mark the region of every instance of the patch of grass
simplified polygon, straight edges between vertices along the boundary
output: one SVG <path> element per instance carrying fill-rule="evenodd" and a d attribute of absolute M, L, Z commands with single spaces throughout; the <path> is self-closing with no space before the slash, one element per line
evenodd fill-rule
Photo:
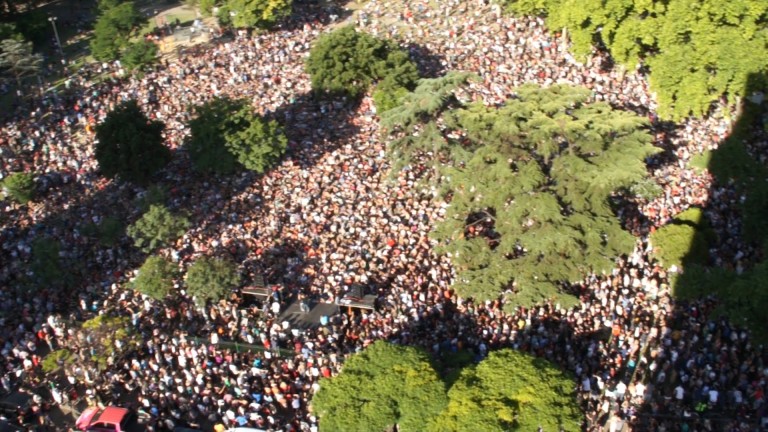
<path fill-rule="evenodd" d="M 197 15 L 194 10 L 188 10 L 180 7 L 177 11 L 164 15 L 165 22 L 172 27 L 174 27 L 177 20 L 181 26 L 188 26 L 192 24 L 197 17 Z M 138 32 L 139 36 L 142 37 L 154 31 L 158 26 L 158 17 L 150 17 L 144 27 L 141 28 Z"/>
<path fill-rule="evenodd" d="M 699 172 L 703 172 L 709 168 L 712 157 L 713 152 L 708 150 L 700 154 L 695 155 L 690 159 L 689 166 Z"/>

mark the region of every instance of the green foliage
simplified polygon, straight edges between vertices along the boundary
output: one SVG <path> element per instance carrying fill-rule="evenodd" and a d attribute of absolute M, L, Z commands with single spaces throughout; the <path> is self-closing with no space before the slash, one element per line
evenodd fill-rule
<path fill-rule="evenodd" d="M 154 205 L 165 205 L 167 197 L 167 192 L 163 186 L 159 185 L 152 185 L 142 194 L 139 197 L 136 201 L 138 208 L 143 212 L 147 212 Z"/>
<path fill-rule="evenodd" d="M 750 74 L 764 70 L 768 67 L 766 19 L 768 19 L 768 3 L 760 0 L 733 0 L 726 5 L 716 0 L 681 0 L 677 1 L 653 0 L 640 1 L 626 0 L 613 0 L 609 2 L 598 0 L 573 1 L 569 0 L 506 0 L 510 10 L 520 14 L 547 14 L 547 27 L 556 31 L 567 27 L 574 53 L 583 58 L 592 52 L 593 45 L 598 41 L 605 45 L 613 58 L 632 69 L 642 60 L 649 66 L 651 87 L 658 97 L 660 115 L 667 118 L 679 119 L 689 115 L 703 115 L 709 110 L 710 104 L 724 94 L 733 102 L 744 95 Z"/>
<path fill-rule="evenodd" d="M 403 166 L 414 163 L 421 154 L 430 153 L 435 173 L 440 160 L 454 158 L 456 150 L 463 150 L 460 146 L 452 145 L 444 136 L 437 122 L 445 112 L 460 105 L 454 93 L 478 77 L 472 73 L 452 71 L 440 78 L 418 80 L 414 90 L 399 98 L 398 104 L 380 114 L 382 125 L 385 133 L 396 134 L 388 145 L 388 150 L 393 161 L 393 172 L 398 172 Z"/>
<path fill-rule="evenodd" d="M 227 147 L 226 135 L 236 130 L 236 126 L 233 121 L 235 115 L 248 107 L 243 100 L 237 101 L 226 98 L 218 98 L 194 108 L 196 115 L 189 123 L 190 135 L 186 142 L 187 149 L 194 168 L 199 171 L 226 174 L 232 173 L 237 165 L 237 160 L 232 152 Z"/>
<path fill-rule="evenodd" d="M 36 47 L 40 47 L 46 43 L 47 39 L 50 35 L 50 25 L 47 14 L 40 9 L 28 10 L 21 14 L 17 15 L 14 19 L 15 28 L 22 37 L 17 40 L 26 40 L 32 42 Z"/>
<path fill-rule="evenodd" d="M 240 110 L 232 115 L 227 122 L 231 125 L 224 134 L 226 146 L 230 153 L 247 169 L 263 173 L 276 164 L 287 149 L 287 138 L 276 121 L 268 121 L 254 114 L 250 107 L 244 106 Z"/>
<path fill-rule="evenodd" d="M 705 153 L 696 164 L 709 170 L 721 184 L 731 184 L 744 198 L 735 210 L 742 214 L 742 237 L 764 251 L 768 245 L 768 225 L 764 216 L 768 213 L 768 170 L 759 160 L 747 151 L 746 143 L 762 139 L 754 133 L 766 127 L 764 120 L 765 107 L 746 104 L 742 115 L 729 138 L 714 151 Z M 764 311 L 768 308 L 768 288 L 765 284 L 768 279 L 768 265 L 764 259 L 751 268 L 749 262 L 741 262 L 740 267 L 745 270 L 740 274 L 723 266 L 709 267 L 686 260 L 683 272 L 670 281 L 675 297 L 694 298 L 717 295 L 719 307 L 713 314 L 725 314 L 734 323 L 746 325 L 752 332 L 753 339 L 768 343 L 768 327 Z M 696 237 L 703 237 L 708 244 L 717 245 L 716 239 L 705 230 L 703 236 L 700 232 Z M 686 220 L 695 222 L 695 217 Z M 691 254 L 696 255 L 697 247 Z"/>
<path fill-rule="evenodd" d="M 51 352 L 43 359 L 41 364 L 43 372 L 47 374 L 54 373 L 76 362 L 76 359 L 72 352 L 66 349 L 60 349 Z"/>
<path fill-rule="evenodd" d="M 417 348 L 394 345 L 383 341 L 378 341 L 349 358 L 338 376 L 320 381 L 320 389 L 311 402 L 320 419 L 320 429 L 324 431 L 382 431 L 391 429 L 396 425 L 400 431 L 422 431 L 426 423 L 441 412 L 446 403 L 445 388 L 432 366 L 426 353 Z"/>
<path fill-rule="evenodd" d="M 25 204 L 34 199 L 36 190 L 35 179 L 34 174 L 30 173 L 13 173 L 1 181 L 0 182 L 0 191 L 3 199 L 11 199 L 20 204 Z"/>
<path fill-rule="evenodd" d="M 190 266 L 186 275 L 186 285 L 188 289 L 187 293 L 194 298 L 198 304 L 204 304 L 209 301 L 216 302 L 228 295 L 235 288 L 240 284 L 240 275 L 235 264 L 226 260 L 204 257 L 197 260 Z"/>
<path fill-rule="evenodd" d="M 290 15 L 292 7 L 292 0 L 225 0 L 225 9 L 227 12 L 232 11 L 236 13 L 231 18 L 231 24 L 237 28 L 268 28 L 274 25 L 281 19 Z M 208 3 L 204 4 L 201 0 L 201 10 L 204 6 L 208 7 Z"/>
<path fill-rule="evenodd" d="M 30 269 L 32 273 L 32 280 L 37 286 L 44 287 L 59 287 L 64 285 L 69 278 L 69 276 L 66 272 L 60 256 L 60 245 L 58 241 L 44 236 L 33 241 L 32 246 L 32 259 L 30 265 Z"/>
<path fill-rule="evenodd" d="M 0 42 L 0 70 L 11 75 L 15 80 L 18 88 L 22 88 L 22 79 L 26 77 L 33 76 L 40 73 L 43 59 L 42 55 L 33 53 L 33 47 L 31 42 L 27 42 L 14 39 L 5 39 Z"/>
<path fill-rule="evenodd" d="M 399 87 L 410 89 L 418 78 L 418 72 L 416 66 L 408 57 L 407 53 L 399 48 L 392 42 L 374 37 L 366 33 L 356 31 L 354 27 L 350 25 L 321 36 L 312 48 L 307 63 L 307 70 L 311 77 L 313 91 L 320 93 L 342 94 L 359 98 L 374 82 L 381 81 L 393 93 Z"/>
<path fill-rule="evenodd" d="M 157 205 L 152 205 L 146 213 L 132 225 L 128 227 L 127 232 L 130 237 L 134 240 L 135 246 L 146 252 L 150 252 L 159 247 L 163 247 L 169 245 L 181 236 L 189 227 L 190 223 L 186 217 L 173 215 L 165 206 Z"/>
<path fill-rule="evenodd" d="M 199 2 L 198 6 L 200 10 L 201 13 L 205 16 L 211 16 L 213 8 L 214 8 L 216 4 L 216 0 L 199 0 Z"/>
<path fill-rule="evenodd" d="M 402 104 L 402 99 L 408 94 L 408 90 L 404 87 L 384 88 L 378 85 L 372 96 L 376 109 L 379 114 L 397 107 Z"/>
<path fill-rule="evenodd" d="M 82 234 L 88 237 L 96 237 L 103 246 L 112 246 L 117 243 L 124 233 L 124 228 L 123 224 L 119 219 L 112 217 L 104 217 L 98 224 L 90 223 L 83 226 L 81 230 Z"/>
<path fill-rule="evenodd" d="M 92 56 L 99 61 L 112 61 L 117 59 L 122 49 L 128 45 L 131 32 L 143 22 L 143 18 L 133 2 L 102 1 L 99 6 L 100 14 L 94 25 L 93 38 L 90 43 Z"/>
<path fill-rule="evenodd" d="M 19 41 L 23 41 L 24 37 L 18 30 L 16 23 L 10 22 L 0 22 L 0 41 L 8 39 L 14 39 Z"/>
<path fill-rule="evenodd" d="M 122 355 L 139 346 L 140 342 L 140 335 L 131 327 L 129 318 L 125 317 L 111 317 L 107 315 L 100 315 L 82 323 L 81 329 L 86 336 L 90 341 L 87 346 L 90 348 L 90 360 L 93 361 L 100 371 L 104 371 Z"/>
<path fill-rule="evenodd" d="M 633 196 L 635 196 L 647 201 L 650 201 L 659 197 L 664 193 L 663 189 L 656 181 L 651 178 L 644 178 L 630 186 L 628 192 Z"/>
<path fill-rule="evenodd" d="M 576 384 L 572 378 L 547 361 L 508 349 L 493 352 L 477 366 L 471 366 L 463 370 L 457 382 L 448 391 L 449 402 L 445 410 L 431 421 L 426 429 L 430 431 L 506 431 L 510 430 L 535 431 L 541 427 L 547 431 L 580 431 L 582 416 L 575 397 Z"/>
<path fill-rule="evenodd" d="M 132 70 L 150 65 L 158 61 L 158 47 L 154 42 L 147 40 L 143 40 L 138 42 L 128 44 L 122 55 L 122 63 L 128 70 Z"/>
<path fill-rule="evenodd" d="M 444 135 L 450 149 L 458 147 L 465 152 L 453 152 L 453 164 L 439 168 L 445 179 L 444 190 L 450 201 L 444 221 L 437 225 L 431 236 L 439 242 L 437 252 L 449 255 L 458 274 L 454 286 L 460 295 L 484 300 L 496 298 L 505 290 L 508 305 L 527 305 L 546 299 L 553 299 L 566 306 L 576 300 L 559 289 L 562 282 L 575 282 L 591 272 L 609 271 L 613 267 L 615 258 L 632 250 L 635 243 L 633 236 L 622 228 L 610 205 L 614 193 L 626 189 L 647 177 L 644 159 L 659 150 L 651 146 L 651 138 L 643 128 L 647 122 L 634 114 L 615 111 L 604 103 L 587 103 L 590 94 L 587 89 L 556 85 L 545 89 L 527 85 L 516 90 L 517 97 L 498 109 L 476 104 L 450 111 L 443 116 L 448 127 L 463 130 L 470 141 L 458 143 Z"/>
<path fill-rule="evenodd" d="M 679 214 L 671 221 L 651 234 L 650 241 L 654 248 L 654 254 L 661 263 L 667 267 L 675 266 L 679 268 L 688 263 L 705 263 L 708 256 L 708 237 L 711 237 L 710 230 L 704 218 L 703 211 L 699 208 L 693 207 Z"/>
<path fill-rule="evenodd" d="M 105 120 L 96 127 L 96 137 L 98 141 L 95 147 L 95 156 L 98 161 L 102 174 L 110 178 L 119 176 L 123 179 L 140 184 L 146 184 L 152 175 L 164 167 L 171 160 L 171 152 L 163 143 L 162 131 L 165 125 L 159 121 L 150 121 L 139 108 L 135 100 L 131 100 L 121 104 L 108 114 Z"/>
<path fill-rule="evenodd" d="M 178 270 L 175 264 L 159 256 L 149 256 L 139 270 L 139 273 L 133 282 L 133 288 L 141 293 L 158 300 L 162 300 L 166 298 L 171 291 L 174 281 L 177 276 Z"/>

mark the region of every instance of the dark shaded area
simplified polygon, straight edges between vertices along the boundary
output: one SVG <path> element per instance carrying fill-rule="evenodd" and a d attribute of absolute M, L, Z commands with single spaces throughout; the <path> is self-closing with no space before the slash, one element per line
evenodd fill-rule
<path fill-rule="evenodd" d="M 666 334 L 661 335 L 664 343 L 649 356 L 657 368 L 645 371 L 644 379 L 653 385 L 651 396 L 640 408 L 632 423 L 633 431 L 656 431 L 663 425 L 691 430 L 764 430 L 762 419 L 768 416 L 764 399 L 763 370 L 768 362 L 768 349 L 759 343 L 766 341 L 768 294 L 763 269 L 764 248 L 768 234 L 765 217 L 768 212 L 768 171 L 765 165 L 768 146 L 766 136 L 767 106 L 761 99 L 749 100 L 757 92 L 766 92 L 766 74 L 754 74 L 749 79 L 739 117 L 730 134 L 709 157 L 706 166 L 714 178 L 704 210 L 704 226 L 697 226 L 696 236 L 691 243 L 692 249 L 701 243 L 709 245 L 709 257 L 703 256 L 694 248 L 689 252 L 683 272 L 671 280 L 674 302 L 665 320 Z"/>
<path fill-rule="evenodd" d="M 337 22 L 342 22 L 352 14 L 352 11 L 345 7 L 346 2 L 337 0 L 323 1 L 325 0 L 293 0 L 292 13 L 289 17 L 275 25 L 275 29 L 286 30 L 290 31 L 300 29 L 307 23 L 321 23 L 325 25 Z"/>
<path fill-rule="evenodd" d="M 441 77 L 446 73 L 445 66 L 444 57 L 435 53 L 426 46 L 414 43 L 410 43 L 404 47 L 408 51 L 410 59 L 417 64 L 420 77 L 430 79 Z"/>

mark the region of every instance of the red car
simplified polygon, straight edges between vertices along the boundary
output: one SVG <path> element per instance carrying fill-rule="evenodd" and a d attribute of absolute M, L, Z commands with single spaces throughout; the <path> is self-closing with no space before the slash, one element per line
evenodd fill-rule
<path fill-rule="evenodd" d="M 125 408 L 109 406 L 103 409 L 96 407 L 89 407 L 80 415 L 76 422 L 76 426 L 78 430 L 88 432 L 125 432 L 127 424 L 131 417 L 131 412 Z"/>

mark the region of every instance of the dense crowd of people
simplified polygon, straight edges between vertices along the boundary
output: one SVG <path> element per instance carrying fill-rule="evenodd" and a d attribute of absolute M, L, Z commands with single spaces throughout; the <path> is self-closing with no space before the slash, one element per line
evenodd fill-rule
<path fill-rule="evenodd" d="M 598 51 L 583 64 L 569 55 L 565 43 L 549 34 L 540 18 L 514 18 L 483 1 L 430 3 L 368 1 L 357 18 L 360 29 L 401 41 L 427 76 L 453 69 L 475 71 L 481 78 L 466 90 L 476 99 L 501 104 L 520 83 L 570 83 L 591 87 L 595 99 L 648 116 L 657 145 L 667 151 L 649 164 L 664 194 L 620 213 L 627 227 L 640 236 L 634 253 L 620 259 L 611 275 L 592 275 L 571 287 L 582 301 L 570 310 L 551 303 L 506 313 L 502 301 L 478 303 L 457 297 L 450 287 L 454 272 L 447 258 L 435 255 L 427 234 L 445 212 L 431 192 L 417 185 L 425 166 L 411 165 L 387 181 L 388 163 L 371 98 L 354 105 L 342 99 L 321 101 L 310 96 L 310 81 L 302 65 L 313 40 L 329 27 L 325 13 L 308 8 L 297 14 L 297 21 L 271 32 L 217 39 L 209 44 L 187 48 L 142 76 L 124 77 L 119 63 L 84 68 L 66 82 L 67 90 L 29 109 L 20 109 L 4 123 L 0 136 L 1 176 L 18 171 L 34 172 L 43 198 L 29 207 L 4 203 L 0 240 L 0 296 L 4 390 L 41 382 L 41 353 L 62 347 L 75 351 L 78 361 L 65 368 L 61 389 L 52 391 L 56 403 L 68 397 L 67 383 L 90 403 L 130 405 L 148 419 L 148 430 L 169 430 L 182 424 L 217 430 L 236 425 L 288 431 L 316 431 L 318 423 L 308 404 L 321 379 L 338 373 L 345 357 L 380 339 L 424 347 L 439 357 L 467 349 L 481 358 L 490 350 L 509 346 L 547 358 L 574 373 L 585 414 L 584 431 L 619 431 L 625 422 L 640 430 L 758 430 L 766 425 L 766 350 L 751 344 L 746 330 L 712 314 L 714 298 L 683 304 L 670 297 L 669 272 L 651 259 L 646 234 L 690 206 L 706 206 L 714 230 L 729 241 L 712 259 L 719 265 L 741 268 L 754 253 L 740 237 L 736 204 L 741 198 L 729 184 L 718 184 L 708 172 L 690 169 L 690 156 L 716 148 L 729 132 L 728 116 L 716 115 L 671 126 L 658 122 L 643 70 L 619 71 Z M 263 274 L 276 293 L 256 307 L 237 295 L 200 308 L 177 286 L 180 294 L 166 303 L 149 300 L 127 287 L 143 257 L 124 239 L 116 248 L 102 247 L 82 232 L 83 224 L 118 215 L 134 221 L 143 189 L 102 179 L 93 155 L 93 129 L 118 103 L 135 98 L 150 117 L 165 122 L 165 141 L 177 154 L 158 182 L 167 187 L 169 208 L 189 211 L 194 226 L 173 245 L 158 251 L 184 269 L 199 256 L 221 256 L 237 261 L 247 283 Z M 248 98 L 260 113 L 283 123 L 290 142 L 286 160 L 264 176 L 242 172 L 226 178 L 193 176 L 183 145 L 190 107 L 223 95 Z M 127 316 L 142 342 L 138 349 L 111 359 L 105 372 L 88 359 L 93 344 L 75 323 L 101 313 Z M 35 239 L 43 236 L 61 242 L 61 258 L 77 264 L 82 288 L 24 290 L 23 286 Z M 280 317 L 293 299 L 336 303 L 353 284 L 369 286 L 377 296 L 377 310 L 328 316 L 319 327 L 303 329 Z M 439 62 L 428 62 L 415 54 L 426 51 Z M 227 343 L 235 342 L 260 349 L 242 350 Z M 40 414 L 39 428 L 54 427 Z"/>

